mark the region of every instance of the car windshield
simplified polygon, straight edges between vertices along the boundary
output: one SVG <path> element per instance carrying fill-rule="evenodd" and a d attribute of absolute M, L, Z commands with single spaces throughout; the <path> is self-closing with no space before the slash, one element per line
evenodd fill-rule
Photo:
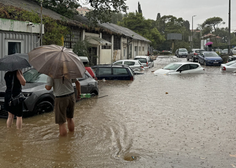
<path fill-rule="evenodd" d="M 225 64 L 228 66 L 231 66 L 232 64 L 236 64 L 236 61 L 232 61 Z"/>
<path fill-rule="evenodd" d="M 31 69 L 23 73 L 23 75 L 27 83 L 46 83 L 47 81 L 47 75 L 39 73 L 36 69 Z"/>
<path fill-rule="evenodd" d="M 219 57 L 217 53 L 213 52 L 208 52 L 210 53 L 204 53 L 204 56 L 207 57 Z"/>
<path fill-rule="evenodd" d="M 187 52 L 187 50 L 185 49 L 179 49 L 179 52 Z"/>
<path fill-rule="evenodd" d="M 175 70 L 179 68 L 182 64 L 179 64 L 173 63 L 171 64 L 170 64 L 164 67 L 163 69 L 168 70 Z"/>
<path fill-rule="evenodd" d="M 138 60 L 142 63 L 146 63 L 147 61 L 147 59 L 145 58 L 135 58 L 135 60 Z"/>

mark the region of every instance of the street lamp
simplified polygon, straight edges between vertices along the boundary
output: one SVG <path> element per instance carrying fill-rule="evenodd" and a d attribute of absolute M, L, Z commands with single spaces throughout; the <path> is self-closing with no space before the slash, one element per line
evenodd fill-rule
<path fill-rule="evenodd" d="M 193 15 L 192 18 L 192 37 L 191 41 L 192 43 L 191 47 L 193 50 L 193 17 L 197 16 L 195 15 Z"/>

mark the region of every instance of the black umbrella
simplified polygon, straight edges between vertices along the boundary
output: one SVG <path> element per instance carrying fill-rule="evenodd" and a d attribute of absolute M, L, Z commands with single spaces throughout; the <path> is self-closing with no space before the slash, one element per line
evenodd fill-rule
<path fill-rule="evenodd" d="M 11 71 L 20 70 L 24 68 L 31 67 L 31 66 L 28 61 L 27 58 L 28 60 L 28 54 L 24 54 L 16 53 L 17 54 L 8 55 L 0 59 L 0 71 Z"/>

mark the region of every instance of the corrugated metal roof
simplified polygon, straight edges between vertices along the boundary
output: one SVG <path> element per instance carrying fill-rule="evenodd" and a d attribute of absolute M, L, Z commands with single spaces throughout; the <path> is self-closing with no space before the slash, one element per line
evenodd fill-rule
<path fill-rule="evenodd" d="M 133 39 L 144 41 L 148 42 L 152 42 L 151 41 L 142 36 L 127 28 L 121 26 L 115 25 L 117 24 L 108 23 L 104 23 L 99 25 L 101 25 L 101 26 L 110 30 L 119 34 L 121 34 L 125 36 L 129 37 Z"/>

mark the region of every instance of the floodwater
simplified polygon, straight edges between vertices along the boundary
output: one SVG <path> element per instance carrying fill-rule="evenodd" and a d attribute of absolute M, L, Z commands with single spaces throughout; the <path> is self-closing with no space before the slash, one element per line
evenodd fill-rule
<path fill-rule="evenodd" d="M 6 119 L 0 119 L 0 167 L 21 168 L 138 168 L 231 168 L 236 167 L 236 91 L 235 87 L 236 79 L 236 74 L 230 73 L 221 73 L 218 67 L 205 67 L 207 73 L 203 74 L 173 75 L 162 75 L 154 76 L 152 71 L 164 66 L 173 60 L 167 59 L 158 59 L 155 63 L 155 67 L 145 71 L 143 75 L 137 75 L 134 81 L 99 81 L 100 95 L 92 98 L 79 101 L 76 105 L 75 118 L 75 132 L 70 134 L 66 137 L 58 137 L 58 127 L 54 122 L 54 116 L 53 112 L 23 119 L 23 129 L 20 131 L 15 129 L 15 124 L 12 128 L 6 129 Z M 184 62 L 184 58 L 179 60 Z"/>

